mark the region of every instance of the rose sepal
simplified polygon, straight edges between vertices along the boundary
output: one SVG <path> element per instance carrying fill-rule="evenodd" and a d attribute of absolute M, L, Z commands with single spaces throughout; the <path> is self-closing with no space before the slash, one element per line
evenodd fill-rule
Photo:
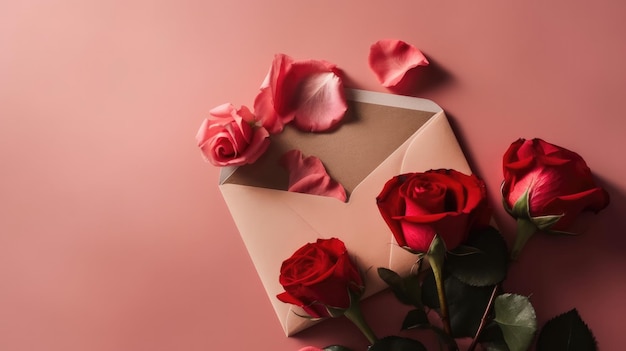
<path fill-rule="evenodd" d="M 550 233 L 558 234 L 560 232 L 552 231 L 549 229 L 558 222 L 565 214 L 556 215 L 532 216 L 531 217 L 529 201 L 530 185 L 515 203 L 512 208 L 509 208 L 504 195 L 502 196 L 503 206 L 510 215 L 517 219 L 517 233 L 511 256 L 511 260 L 517 260 L 521 251 L 526 243 L 535 232 L 539 230 Z M 568 233 L 564 232 L 561 234 L 566 234 L 575 235 L 572 233 Z"/>
<path fill-rule="evenodd" d="M 525 191 L 517 200 L 514 204 L 512 208 L 509 207 L 503 192 L 505 182 L 502 182 L 501 193 L 502 203 L 505 211 L 515 218 L 521 218 L 530 219 L 540 230 L 546 230 L 558 222 L 564 215 L 564 214 L 557 215 L 531 216 L 530 211 L 530 185 Z"/>
<path fill-rule="evenodd" d="M 410 253 L 418 256 L 418 260 L 420 260 L 427 254 L 424 252 L 418 251 L 413 249 L 408 246 L 401 246 L 401 248 Z"/>
<path fill-rule="evenodd" d="M 513 208 L 510 209 L 512 216 L 516 218 L 531 218 L 530 212 L 529 197 L 530 189 L 530 185 L 518 200 L 514 203 Z"/>
<path fill-rule="evenodd" d="M 291 312 L 301 318 L 307 319 L 313 321 L 317 321 L 322 320 L 325 318 L 319 317 L 314 317 L 307 315 L 301 314 L 294 311 Z"/>
<path fill-rule="evenodd" d="M 580 234 L 578 233 L 571 232 L 567 231 L 553 230 L 546 230 L 548 231 L 544 231 L 548 234 L 557 235 L 573 236 L 577 236 Z"/>
<path fill-rule="evenodd" d="M 351 291 L 348 291 L 350 298 L 350 305 L 347 309 L 343 310 L 342 314 L 356 326 L 368 340 L 370 344 L 374 344 L 378 339 L 374 332 L 369 326 L 365 320 L 361 311 L 359 302 L 360 296 L 356 294 Z"/>
<path fill-rule="evenodd" d="M 536 225 L 539 230 L 543 231 L 547 231 L 563 217 L 563 214 L 559 215 L 548 215 L 544 216 L 530 217 L 530 220 Z"/>

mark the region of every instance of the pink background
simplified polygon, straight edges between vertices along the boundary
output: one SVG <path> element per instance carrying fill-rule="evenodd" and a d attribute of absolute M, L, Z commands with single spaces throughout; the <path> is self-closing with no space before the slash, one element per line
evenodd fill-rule
<path fill-rule="evenodd" d="M 421 48 L 433 64 L 422 72 L 422 84 L 410 93 L 437 101 L 447 112 L 474 170 L 486 180 L 499 225 L 510 240 L 514 222 L 498 208 L 502 153 L 517 137 L 539 137 L 579 152 L 611 195 L 612 205 L 593 220 L 585 235 L 574 238 L 535 236 L 506 281 L 507 290 L 532 296 L 540 323 L 575 306 L 593 330 L 603 351 L 622 348 L 626 260 L 625 249 L 626 174 L 623 106 L 626 87 L 625 6 L 622 1 L 501 1 L 393 1 L 365 3 L 361 1 L 127 1 L 25 0 L 0 2 L 0 293 L 0 349 L 5 350 L 295 350 L 302 346 L 341 343 L 363 351 L 366 343 L 344 319 L 327 322 L 289 339 L 283 334 L 217 188 L 218 169 L 204 163 L 195 145 L 195 132 L 210 108 L 225 102 L 250 105 L 275 53 L 284 52 L 298 59 L 327 59 L 345 70 L 348 86 L 384 92 L 366 65 L 369 45 L 380 38 L 400 38 Z M 404 311 L 402 307 L 381 314 L 377 309 L 395 303 L 387 293 L 365 303 L 365 312 L 379 335 L 396 333 Z"/>

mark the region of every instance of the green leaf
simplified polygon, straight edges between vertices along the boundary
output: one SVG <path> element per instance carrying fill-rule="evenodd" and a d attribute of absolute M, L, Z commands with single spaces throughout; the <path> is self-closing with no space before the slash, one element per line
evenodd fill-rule
<path fill-rule="evenodd" d="M 414 309 L 416 310 L 409 311 L 403 322 L 402 330 L 416 329 L 425 330 L 429 330 L 435 333 L 441 342 L 447 346 L 449 350 L 458 349 L 455 340 L 442 329 L 436 326 L 431 325 L 426 313 L 423 309 Z"/>
<path fill-rule="evenodd" d="M 423 309 L 413 309 L 407 313 L 402 325 L 402 330 L 412 329 L 418 327 L 422 325 L 428 325 L 429 323 L 426 313 Z"/>
<path fill-rule="evenodd" d="M 573 309 L 554 318 L 546 323 L 539 335 L 537 345 L 537 351 L 597 351 L 597 344 L 595 338 L 589 328 L 581 318 L 576 309 Z"/>
<path fill-rule="evenodd" d="M 327 351 L 352 351 L 352 350 L 344 346 L 340 345 L 331 345 L 326 347 L 322 350 Z"/>
<path fill-rule="evenodd" d="M 387 284 L 398 299 L 402 301 L 404 298 L 404 292 L 402 280 L 402 277 L 394 271 L 380 266 L 377 270 L 379 277 Z"/>
<path fill-rule="evenodd" d="M 438 327 L 434 326 L 430 324 L 423 324 L 415 327 L 416 329 L 425 330 L 429 330 L 433 332 L 438 337 L 440 342 L 446 345 L 448 350 L 458 350 L 458 346 L 455 341 L 453 337 L 449 335 L 442 329 Z"/>
<path fill-rule="evenodd" d="M 447 267 L 451 274 L 463 282 L 473 286 L 485 286 L 499 284 L 506 276 L 508 265 L 508 249 L 504 239 L 497 229 L 490 227 L 486 229 L 472 233 L 466 244 L 474 248 L 473 253 L 448 255 L 447 260 Z M 470 252 L 466 249 L 463 249 L 463 253 Z"/>
<path fill-rule="evenodd" d="M 527 297 L 509 293 L 500 295 L 495 299 L 494 304 L 495 317 L 494 320 L 500 327 L 505 340 L 508 346 L 511 351 L 524 351 L 528 349 L 532 342 L 537 326 L 535 311 Z"/>
<path fill-rule="evenodd" d="M 510 350 L 506 344 L 507 343 L 501 342 L 503 343 L 485 343 L 481 344 L 485 350 L 486 351 L 510 351 Z"/>
<path fill-rule="evenodd" d="M 448 254 L 456 256 L 462 256 L 474 254 L 479 253 L 482 251 L 474 247 L 466 245 L 461 245 L 451 251 L 448 251 Z"/>
<path fill-rule="evenodd" d="M 421 291 L 419 278 L 415 275 L 409 275 L 403 278 L 395 272 L 386 268 L 380 267 L 378 270 L 378 274 L 381 279 L 386 282 L 397 299 L 402 303 L 408 305 L 412 305 L 418 308 L 423 308 L 421 301 Z"/>
<path fill-rule="evenodd" d="M 477 330 L 491 295 L 493 286 L 481 287 L 475 287 L 464 283 L 457 278 L 449 274 L 444 274 L 444 286 L 446 293 L 450 318 L 451 329 L 454 337 L 473 337 Z M 427 306 L 434 309 L 439 309 L 439 303 L 435 281 L 432 270 L 425 275 L 422 287 L 422 302 Z"/>
<path fill-rule="evenodd" d="M 500 326 L 492 321 L 486 325 L 483 330 L 479 337 L 479 341 L 483 348 L 487 351 L 510 351 L 504 339 Z"/>
<path fill-rule="evenodd" d="M 423 344 L 416 340 L 394 336 L 390 336 L 380 339 L 371 346 L 367 351 L 427 351 Z"/>

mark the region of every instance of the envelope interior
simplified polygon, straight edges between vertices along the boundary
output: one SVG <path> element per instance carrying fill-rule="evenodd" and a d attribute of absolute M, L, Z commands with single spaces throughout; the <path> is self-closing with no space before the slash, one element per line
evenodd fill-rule
<path fill-rule="evenodd" d="M 421 111 L 348 100 L 349 106 L 341 125 L 335 131 L 324 133 L 316 133 L 302 132 L 288 125 L 282 133 L 271 136 L 271 143 L 266 153 L 255 163 L 237 168 L 223 183 L 246 185 L 281 190 L 286 190 L 288 185 L 288 172 L 277 163 L 281 156 L 289 150 L 298 149 L 306 156 L 315 156 L 321 159 L 331 177 L 342 184 L 348 194 L 385 159 L 433 116 L 433 112 Z"/>

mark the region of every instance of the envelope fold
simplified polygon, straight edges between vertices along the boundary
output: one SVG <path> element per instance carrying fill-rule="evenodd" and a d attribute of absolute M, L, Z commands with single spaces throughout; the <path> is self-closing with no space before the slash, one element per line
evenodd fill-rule
<path fill-rule="evenodd" d="M 334 198 L 289 192 L 281 189 L 271 177 L 280 170 L 259 169 L 272 166 L 271 159 L 277 157 L 270 155 L 255 166 L 223 171 L 220 181 L 220 189 L 251 258 L 286 335 L 290 336 L 314 324 L 311 320 L 297 316 L 305 313 L 302 309 L 280 302 L 275 296 L 283 291 L 278 279 L 282 262 L 303 245 L 321 238 L 337 237 L 344 241 L 349 252 L 364 275 L 366 287 L 365 298 L 387 287 L 377 275 L 377 267 L 386 267 L 407 275 L 417 258 L 398 246 L 378 210 L 375 199 L 387 181 L 398 174 L 438 168 L 451 168 L 469 174 L 469 167 L 443 111 L 432 101 L 388 94 L 351 90 L 349 94 L 351 115 L 349 121 L 335 132 L 323 136 L 320 144 L 313 137 L 296 134 L 288 135 L 275 150 L 278 154 L 293 146 L 310 147 L 303 154 L 319 156 L 333 177 L 339 181 L 350 183 L 348 201 L 344 203 Z M 334 153 L 346 149 L 351 150 L 352 157 L 333 157 Z M 271 181 L 253 179 L 261 173 Z"/>

